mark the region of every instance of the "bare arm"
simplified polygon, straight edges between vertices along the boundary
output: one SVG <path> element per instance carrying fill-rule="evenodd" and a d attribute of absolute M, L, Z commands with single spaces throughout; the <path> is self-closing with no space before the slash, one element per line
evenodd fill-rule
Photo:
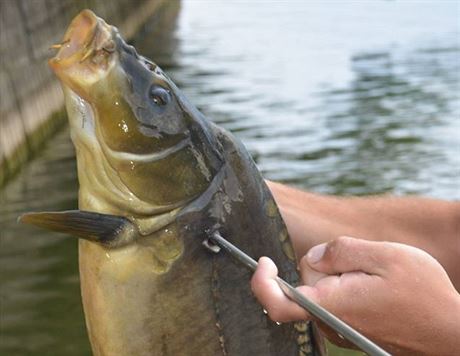
<path fill-rule="evenodd" d="M 333 240 L 340 236 L 352 236 L 369 240 L 398 242 L 420 248 L 436 258 L 447 272 L 456 289 L 460 291 L 460 202 L 450 202 L 426 198 L 408 197 L 401 198 L 393 197 L 339 197 L 313 194 L 288 187 L 279 183 L 267 182 L 279 207 L 292 239 L 296 253 L 299 259 L 306 254 L 309 249 L 315 245 Z"/>

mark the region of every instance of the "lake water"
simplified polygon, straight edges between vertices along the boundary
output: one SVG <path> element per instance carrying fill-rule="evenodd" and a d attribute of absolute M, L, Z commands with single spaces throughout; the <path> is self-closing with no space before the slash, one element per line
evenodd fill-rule
<path fill-rule="evenodd" d="M 166 40 L 149 35 L 148 27 L 133 41 L 140 52 L 158 61 L 196 105 L 214 121 L 230 130 L 242 139 L 266 177 L 318 192 L 346 195 L 386 193 L 401 195 L 418 194 L 447 199 L 460 199 L 460 52 L 459 3 L 455 1 L 377 1 L 290 1 L 276 2 L 184 1 L 175 33 L 166 46 L 154 47 Z M 77 266 L 76 240 L 16 224 L 16 218 L 21 212 L 33 210 L 60 210 L 76 208 L 77 185 L 74 156 L 67 129 L 62 129 L 1 193 L 0 204 L 1 246 L 0 250 L 1 314 L 0 354 L 83 355 L 90 354 L 80 302 Z"/>

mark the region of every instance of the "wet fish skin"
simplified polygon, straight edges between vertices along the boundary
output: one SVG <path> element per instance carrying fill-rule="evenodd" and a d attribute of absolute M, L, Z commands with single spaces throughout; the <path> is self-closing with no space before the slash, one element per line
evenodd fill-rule
<path fill-rule="evenodd" d="M 79 256 L 82 295 L 89 337 L 95 355 L 308 355 L 316 353 L 310 328 L 302 324 L 275 324 L 265 315 L 251 292 L 249 284 L 250 272 L 223 253 L 212 254 L 201 246 L 207 231 L 218 229 L 230 241 L 252 256 L 269 255 L 279 267 L 280 276 L 292 283 L 296 280 L 295 257 L 286 229 L 275 203 L 252 159 L 240 141 L 229 133 L 210 122 L 192 105 L 158 66 L 140 55 L 122 39 L 117 30 L 86 9 L 74 19 L 64 37 L 63 46 L 49 63 L 63 84 L 73 141 L 76 148 L 79 180 L 79 208 L 90 218 L 91 212 L 122 217 L 135 227 L 136 232 L 117 245 L 117 237 L 100 239 L 87 239 L 80 233 Z M 60 231 L 71 231 L 68 217 L 78 217 L 78 212 L 60 216 Z M 79 227 L 72 224 L 74 234 Z"/>

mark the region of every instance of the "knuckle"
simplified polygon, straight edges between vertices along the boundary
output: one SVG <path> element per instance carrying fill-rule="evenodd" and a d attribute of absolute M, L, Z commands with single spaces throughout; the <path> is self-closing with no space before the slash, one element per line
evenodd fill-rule
<path fill-rule="evenodd" d="M 427 265 L 431 265 L 438 264 L 438 261 L 431 255 L 427 252 L 421 249 L 415 247 L 409 246 L 402 250 L 403 257 L 404 256 L 408 262 L 409 263 L 415 266 Z"/>
<path fill-rule="evenodd" d="M 259 293 L 260 287 L 260 279 L 256 272 L 252 277 L 250 282 L 250 286 L 253 293 L 257 295 Z"/>
<path fill-rule="evenodd" d="M 299 264 L 299 266 L 301 270 L 306 269 L 304 268 L 309 268 L 309 264 L 308 260 L 307 255 L 305 255 L 300 259 Z"/>
<path fill-rule="evenodd" d="M 350 237 L 345 236 L 341 236 L 330 242 L 327 246 L 325 253 L 323 257 L 324 262 L 331 267 L 335 266 L 340 265 L 342 260 L 347 260 L 351 250 L 353 250 L 355 243 L 355 239 Z"/>
<path fill-rule="evenodd" d="M 342 252 L 349 244 L 349 238 L 341 236 L 336 239 L 330 243 L 328 245 L 325 254 L 324 259 L 333 264 L 339 259 Z"/>
<path fill-rule="evenodd" d="M 268 315 L 272 321 L 277 322 L 284 322 L 285 320 L 284 321 L 285 316 L 283 312 L 281 312 L 279 308 L 269 308 L 267 309 Z"/>
<path fill-rule="evenodd" d="M 350 244 L 352 244 L 354 239 L 350 237 L 346 236 L 340 236 L 335 240 L 338 245 L 346 247 L 350 246 Z"/>

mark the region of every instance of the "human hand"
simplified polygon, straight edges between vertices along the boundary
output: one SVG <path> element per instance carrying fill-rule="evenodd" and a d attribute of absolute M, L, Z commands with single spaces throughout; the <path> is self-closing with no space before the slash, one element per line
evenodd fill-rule
<path fill-rule="evenodd" d="M 393 354 L 406 354 L 411 353 L 445 355 L 455 354 L 460 348 L 460 296 L 453 286 L 442 266 L 432 257 L 422 250 L 402 244 L 386 242 L 374 242 L 347 237 L 341 237 L 331 242 L 313 247 L 300 261 L 300 269 L 303 285 L 297 288 L 301 293 L 325 308 Z M 264 257 L 259 260 L 259 266 L 252 279 L 253 291 L 272 319 L 281 322 L 312 319 L 307 312 L 285 296 L 274 279 L 277 274 L 277 268 L 270 259 Z M 321 324 L 320 326 L 329 339 L 340 346 L 351 346 L 331 330 Z"/>

